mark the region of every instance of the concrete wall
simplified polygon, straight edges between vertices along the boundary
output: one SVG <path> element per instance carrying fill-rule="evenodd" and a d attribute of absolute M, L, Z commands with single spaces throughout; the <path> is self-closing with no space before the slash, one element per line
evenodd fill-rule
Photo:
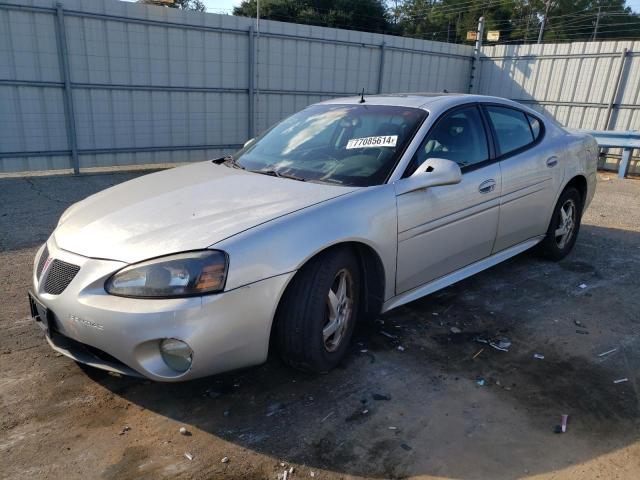
<path fill-rule="evenodd" d="M 364 88 L 366 93 L 409 91 L 466 91 L 470 74 L 472 47 L 373 34 L 261 20 L 259 34 L 250 30 L 256 22 L 248 18 L 188 12 L 112 0 L 64 0 L 60 10 L 54 0 L 0 0 L 0 172 L 61 169 L 103 166 L 182 162 L 211 158 L 232 150 L 275 122 L 309 104 L 332 97 L 355 94 Z"/>

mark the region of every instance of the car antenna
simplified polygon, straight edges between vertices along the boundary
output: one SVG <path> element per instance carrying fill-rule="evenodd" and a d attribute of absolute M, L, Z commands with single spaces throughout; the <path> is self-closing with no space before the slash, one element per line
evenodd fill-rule
<path fill-rule="evenodd" d="M 364 103 L 366 102 L 364 98 L 364 87 L 362 90 L 361 96 L 361 100 L 360 98 L 359 103 Z"/>

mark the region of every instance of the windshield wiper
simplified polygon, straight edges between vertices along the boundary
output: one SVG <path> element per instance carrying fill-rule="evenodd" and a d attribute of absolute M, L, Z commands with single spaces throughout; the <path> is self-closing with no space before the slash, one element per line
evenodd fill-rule
<path fill-rule="evenodd" d="M 227 155 L 225 156 L 215 160 L 213 160 L 213 163 L 220 164 L 222 164 L 226 166 L 231 168 L 235 168 L 245 170 L 246 168 L 238 163 L 233 156 L 234 155 Z"/>
<path fill-rule="evenodd" d="M 285 178 L 305 182 L 307 179 L 290 174 L 284 173 L 280 173 L 279 171 L 272 169 L 266 169 L 262 170 L 248 170 L 254 173 L 262 174 L 276 177 L 281 178 Z"/>

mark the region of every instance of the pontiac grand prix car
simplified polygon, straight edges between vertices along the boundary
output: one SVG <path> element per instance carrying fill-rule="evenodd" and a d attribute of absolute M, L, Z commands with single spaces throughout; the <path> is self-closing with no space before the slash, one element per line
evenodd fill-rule
<path fill-rule="evenodd" d="M 32 315 L 45 330 L 47 340 L 55 350 L 85 364 L 120 373 L 144 376 L 159 381 L 185 380 L 264 362 L 271 344 L 288 364 L 310 372 L 327 372 L 343 358 L 356 322 L 419 298 L 487 268 L 534 246 L 553 261 L 567 256 L 576 241 L 582 213 L 592 199 L 596 181 L 597 145 L 591 137 L 566 131 L 544 115 L 512 101 L 485 96 L 408 94 L 334 99 L 311 106 L 291 116 L 247 144 L 235 155 L 158 172 L 110 188 L 71 206 L 62 216 L 56 229 L 36 254 L 30 299 Z"/>

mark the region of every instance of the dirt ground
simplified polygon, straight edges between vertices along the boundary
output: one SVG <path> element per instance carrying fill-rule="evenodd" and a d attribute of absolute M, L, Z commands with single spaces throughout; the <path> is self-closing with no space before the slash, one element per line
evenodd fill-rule
<path fill-rule="evenodd" d="M 382 316 L 374 325 L 360 327 L 345 365 L 324 376 L 308 376 L 284 367 L 276 357 L 259 367 L 180 384 L 165 384 L 114 376 L 81 366 L 49 349 L 39 328 L 30 320 L 26 296 L 35 250 L 48 236 L 65 207 L 93 192 L 143 173 L 0 179 L 0 345 L 1 375 L 0 478 L 94 478 L 115 479 L 150 478 L 275 478 L 293 466 L 292 478 L 397 478 L 510 479 L 515 478 L 640 479 L 640 181 L 600 174 L 596 197 L 585 217 L 575 251 L 560 263 L 548 263 L 528 252 L 456 285 Z M 501 333 L 513 342 L 507 353 L 473 341 L 477 335 Z M 553 433 L 562 413 L 570 415 L 567 434 Z M 178 433 L 183 425 L 191 435 Z"/>

